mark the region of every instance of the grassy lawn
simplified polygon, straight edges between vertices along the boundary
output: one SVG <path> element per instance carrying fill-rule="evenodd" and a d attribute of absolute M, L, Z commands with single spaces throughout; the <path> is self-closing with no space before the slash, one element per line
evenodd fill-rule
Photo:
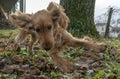
<path fill-rule="evenodd" d="M 0 79 L 26 79 L 24 78 L 31 79 L 49 79 L 47 78 L 54 79 L 120 79 L 120 39 L 107 39 L 101 38 L 96 40 L 103 42 L 106 42 L 104 43 L 108 44 L 108 49 L 104 52 L 96 53 L 98 52 L 90 52 L 79 48 L 73 49 L 66 49 L 62 52 L 62 56 L 68 59 L 74 63 L 75 65 L 74 71 L 71 73 L 65 73 L 61 71 L 54 65 L 52 60 L 48 52 L 45 51 L 40 49 L 37 49 L 35 54 L 31 54 L 28 52 L 26 47 L 22 47 L 21 49 L 17 51 L 13 51 L 11 46 L 8 46 L 1 51 L 0 52 Z M 8 36 L 10 32 L 12 32 L 16 34 L 18 33 L 18 30 L 0 30 L 0 34 L 1 33 L 6 36 Z M 1 47 L 0 50 L 2 49 Z"/>
<path fill-rule="evenodd" d="M 13 30 L 7 29 L 2 30 L 4 29 L 0 30 L 0 33 L 4 35 L 5 36 L 9 36 L 12 31 L 15 35 L 16 34 L 18 33 L 18 29 Z"/>

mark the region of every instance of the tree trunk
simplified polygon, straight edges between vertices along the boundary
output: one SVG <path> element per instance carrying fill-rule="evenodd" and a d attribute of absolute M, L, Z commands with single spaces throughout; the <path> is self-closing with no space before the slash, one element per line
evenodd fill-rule
<path fill-rule="evenodd" d="M 107 23 L 106 27 L 105 36 L 104 37 L 108 38 L 109 36 L 109 29 L 112 16 L 113 10 L 113 8 L 110 8 L 109 11 Z"/>
<path fill-rule="evenodd" d="M 86 35 L 98 36 L 99 35 L 96 29 L 94 21 L 94 14 L 95 0 L 60 0 L 60 4 L 65 8 L 65 11 L 69 17 L 71 21 L 70 24 L 70 28 L 68 28 L 69 30 L 70 31 L 75 35 L 79 36 Z"/>
<path fill-rule="evenodd" d="M 20 0 L 20 11 L 24 12 L 23 11 L 23 0 Z"/>
<path fill-rule="evenodd" d="M 7 20 L 8 18 L 6 15 L 4 10 L 2 6 L 0 4 L 0 19 L 3 18 Z"/>

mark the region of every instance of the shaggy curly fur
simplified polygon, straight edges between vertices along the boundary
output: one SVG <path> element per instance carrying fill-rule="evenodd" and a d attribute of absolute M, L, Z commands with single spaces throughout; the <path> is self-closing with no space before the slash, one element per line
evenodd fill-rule
<path fill-rule="evenodd" d="M 17 45 L 21 46 L 19 45 L 24 42 L 25 38 L 30 35 L 31 35 L 31 41 L 29 47 L 29 52 L 30 52 L 34 51 L 32 49 L 34 48 L 32 48 L 35 41 L 37 40 L 35 32 L 33 30 L 34 27 L 31 21 L 33 14 L 27 14 L 23 13 L 20 11 L 16 11 L 15 13 L 11 13 L 9 16 L 9 20 L 12 24 L 17 26 L 19 30 L 19 34 L 15 37 L 15 47 Z"/>
<path fill-rule="evenodd" d="M 66 47 L 83 47 L 89 50 L 100 52 L 100 51 L 104 51 L 106 49 L 106 45 L 103 43 L 98 43 L 91 38 L 87 37 L 83 38 L 84 39 L 79 39 L 74 37 L 69 33 L 68 33 L 66 29 L 67 29 L 69 22 L 70 22 L 68 17 L 65 13 L 63 7 L 55 3 L 51 2 L 48 6 L 46 10 L 41 10 L 35 13 L 32 17 L 25 14 L 21 14 L 20 16 L 14 14 L 10 16 L 14 19 L 15 19 L 14 23 L 18 24 L 16 25 L 24 26 L 25 23 L 25 27 L 26 27 L 32 26 L 33 28 L 32 30 L 36 32 L 34 33 L 36 37 L 37 38 L 33 37 L 34 40 L 34 38 L 39 40 L 42 48 L 48 51 L 49 51 L 50 55 L 55 63 L 62 71 L 67 72 L 71 72 L 73 69 L 73 63 L 68 60 L 64 58 L 59 55 L 59 52 Z M 21 40 L 21 37 L 24 37 L 18 35 L 19 39 L 18 37 L 17 40 Z M 30 34 L 32 32 L 27 29 Z M 22 28 L 24 29 L 23 26 Z M 23 34 L 25 33 L 20 33 Z"/>

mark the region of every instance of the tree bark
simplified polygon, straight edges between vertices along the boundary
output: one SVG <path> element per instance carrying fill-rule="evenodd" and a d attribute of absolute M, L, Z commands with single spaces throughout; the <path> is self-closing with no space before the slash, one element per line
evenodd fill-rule
<path fill-rule="evenodd" d="M 60 4 L 65 8 L 65 11 L 70 19 L 71 20 L 70 24 L 70 28 L 68 28 L 69 30 L 70 31 L 75 35 L 79 36 L 86 35 L 98 36 L 99 35 L 96 29 L 94 21 L 94 12 L 95 4 L 95 0 L 60 0 Z"/>
<path fill-rule="evenodd" d="M 109 29 L 112 16 L 113 10 L 113 8 L 110 8 L 109 11 L 107 23 L 106 27 L 105 36 L 104 37 L 108 38 L 109 36 Z"/>
<path fill-rule="evenodd" d="M 2 6 L 0 4 L 0 18 L 5 18 L 7 21 L 8 17 L 6 15 L 4 10 Z"/>
<path fill-rule="evenodd" d="M 20 0 L 20 11 L 24 12 L 23 11 L 23 0 Z"/>

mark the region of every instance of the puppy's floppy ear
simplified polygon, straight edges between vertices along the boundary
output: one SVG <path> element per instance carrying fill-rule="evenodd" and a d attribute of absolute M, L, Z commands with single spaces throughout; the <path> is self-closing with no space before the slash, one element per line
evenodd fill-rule
<path fill-rule="evenodd" d="M 58 21 L 59 24 L 62 28 L 67 29 L 68 25 L 70 22 L 69 18 L 64 11 L 65 11 L 63 7 L 60 5 L 56 3 L 51 2 L 47 8 L 47 10 L 53 12 L 53 20 L 58 20 Z"/>
<path fill-rule="evenodd" d="M 61 11 L 61 13 L 59 17 L 59 23 L 62 28 L 67 29 L 68 25 L 70 22 L 69 17 L 66 15 L 64 11 Z"/>
<path fill-rule="evenodd" d="M 32 18 L 32 17 L 28 15 L 21 12 L 14 12 L 16 13 L 12 13 L 9 15 L 9 19 L 11 23 L 20 27 L 22 27 L 26 26 L 26 23 L 28 26 L 30 22 L 31 24 Z"/>
<path fill-rule="evenodd" d="M 50 13 L 50 14 L 52 17 L 52 19 L 54 22 L 57 21 L 60 15 L 60 10 L 58 5 L 57 7 L 58 4 L 52 2 L 48 5 L 47 9 Z"/>
<path fill-rule="evenodd" d="M 58 21 L 60 14 L 59 10 L 53 10 L 51 11 L 52 19 L 54 22 L 57 21 Z"/>
<path fill-rule="evenodd" d="M 50 2 L 47 8 L 48 11 L 52 10 L 55 6 L 55 3 L 51 2 Z"/>

